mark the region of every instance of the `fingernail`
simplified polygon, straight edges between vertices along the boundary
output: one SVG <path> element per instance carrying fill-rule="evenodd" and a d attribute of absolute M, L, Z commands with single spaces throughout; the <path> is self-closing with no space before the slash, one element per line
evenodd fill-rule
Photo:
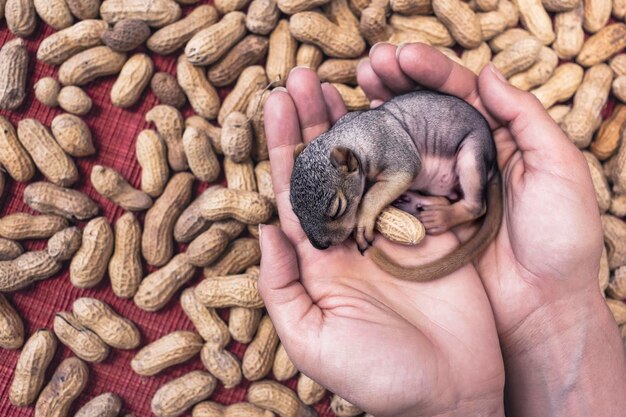
<path fill-rule="evenodd" d="M 297 70 L 305 69 L 310 70 L 310 68 L 306 66 L 302 66 L 302 65 L 300 66 L 296 66 L 291 69 L 289 75 L 290 75 Z"/>
<path fill-rule="evenodd" d="M 501 72 L 491 63 L 488 63 L 489 67 L 493 74 L 501 81 L 505 83 L 508 83 L 507 79 L 503 76 Z"/>
<path fill-rule="evenodd" d="M 403 48 L 409 44 L 407 42 L 403 42 L 399 44 L 398 43 L 396 50 L 396 58 L 399 59 L 400 54 Z"/>
<path fill-rule="evenodd" d="M 262 237 L 262 230 L 265 225 L 263 224 L 259 224 L 258 227 L 259 241 L 261 241 Z"/>
<path fill-rule="evenodd" d="M 375 99 L 370 102 L 370 108 L 373 108 L 371 109 L 378 107 L 384 103 L 384 101 L 383 100 Z"/>
<path fill-rule="evenodd" d="M 371 55 L 375 50 L 377 48 L 382 45 L 386 44 L 390 44 L 387 42 L 376 42 L 370 49 L 370 50 L 369 54 Z"/>
<path fill-rule="evenodd" d="M 277 87 L 272 90 L 272 92 L 282 92 L 286 93 L 288 92 L 286 88 L 281 86 L 279 87 Z"/>

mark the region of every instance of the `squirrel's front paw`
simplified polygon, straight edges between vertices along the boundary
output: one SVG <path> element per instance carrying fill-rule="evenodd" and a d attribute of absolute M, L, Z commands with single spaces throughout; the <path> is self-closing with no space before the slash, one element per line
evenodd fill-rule
<path fill-rule="evenodd" d="M 368 248 L 374 240 L 374 230 L 375 222 L 360 223 L 360 221 L 355 229 L 355 238 L 359 251 L 363 254 Z"/>

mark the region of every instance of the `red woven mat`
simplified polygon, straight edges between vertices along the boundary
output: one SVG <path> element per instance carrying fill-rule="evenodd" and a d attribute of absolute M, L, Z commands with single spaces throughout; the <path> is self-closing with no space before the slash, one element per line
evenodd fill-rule
<path fill-rule="evenodd" d="M 75 159 L 82 178 L 75 187 L 84 192 L 100 204 L 103 213 L 112 224 L 124 211 L 100 196 L 92 189 L 87 179 L 94 164 L 109 166 L 120 172 L 133 186 L 140 186 L 140 168 L 135 158 L 135 138 L 140 131 L 149 126 L 144 120 L 145 113 L 156 104 L 156 97 L 147 90 L 138 104 L 127 110 L 116 108 L 111 104 L 109 95 L 115 77 L 107 77 L 91 83 L 84 88 L 94 103 L 94 107 L 84 119 L 91 128 L 98 151 L 95 157 Z M 27 337 L 40 328 L 51 329 L 55 312 L 70 310 L 73 300 L 83 296 L 94 297 L 108 303 L 119 313 L 136 323 L 142 334 L 142 346 L 176 330 L 193 330 L 193 326 L 180 308 L 177 296 L 163 309 L 155 313 L 147 313 L 136 307 L 132 301 L 119 299 L 113 293 L 107 279 L 94 289 L 82 290 L 71 286 L 66 267 L 60 274 L 15 293 L 7 294 L 8 299 L 24 320 Z M 185 364 L 171 368 L 154 377 L 140 377 L 131 370 L 130 362 L 136 351 L 125 351 L 114 349 L 103 364 L 89 364 L 90 372 L 89 384 L 73 406 L 69 415 L 73 415 L 80 406 L 95 396 L 105 392 L 115 392 L 123 398 L 125 412 L 132 413 L 137 417 L 151 417 L 150 404 L 152 396 L 161 385 L 192 370 L 204 368 L 198 357 Z M 41 41 L 54 31 L 39 21 L 37 34 L 26 39 L 30 60 L 28 79 L 28 98 L 17 112 L 0 112 L 15 125 L 23 118 L 36 118 L 49 127 L 52 120 L 62 110 L 45 107 L 35 100 L 32 89 L 35 82 L 45 76 L 56 76 L 57 68 L 36 61 L 36 51 Z M 34 415 L 34 408 L 16 408 L 9 403 L 8 393 L 19 351 L 0 350 L 0 417 L 25 417 Z M 33 212 L 22 201 L 24 185 L 16 183 L 7 177 L 7 185 L 2 201 L 1 215 L 17 212 Z M 248 380 L 239 386 L 226 391 L 220 384 L 210 399 L 223 404 L 245 401 Z M 174 74 L 177 54 L 167 57 L 151 54 L 156 70 Z M 71 355 L 69 348 L 59 345 L 55 358 L 48 370 L 48 379 L 62 359 Z M 333 416 L 327 398 L 315 407 L 320 416 Z M 0 23 L 0 45 L 13 38 L 3 19 Z M 246 347 L 234 342 L 229 347 L 241 360 Z M 26 249 L 39 249 L 45 246 L 45 242 L 26 242 Z M 294 389 L 296 380 L 291 380 L 286 384 Z M 184 113 L 186 117 L 192 114 L 188 107 Z M 197 189 L 206 187 L 198 183 Z M 191 285 L 199 281 L 199 275 Z M 40 175 L 32 181 L 42 179 Z"/>

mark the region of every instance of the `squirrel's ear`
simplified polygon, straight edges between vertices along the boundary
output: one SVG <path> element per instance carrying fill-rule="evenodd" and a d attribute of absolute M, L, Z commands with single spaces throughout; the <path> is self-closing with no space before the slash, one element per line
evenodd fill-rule
<path fill-rule="evenodd" d="M 307 146 L 303 143 L 299 143 L 294 150 L 294 161 L 306 147 Z"/>
<path fill-rule="evenodd" d="M 359 167 L 359 162 L 357 158 L 351 150 L 345 147 L 338 146 L 331 151 L 330 158 L 331 163 L 338 169 L 344 172 L 348 173 L 357 171 Z"/>

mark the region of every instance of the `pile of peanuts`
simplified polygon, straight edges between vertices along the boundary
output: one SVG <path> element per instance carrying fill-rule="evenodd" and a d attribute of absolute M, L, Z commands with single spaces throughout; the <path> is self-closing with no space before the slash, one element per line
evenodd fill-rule
<path fill-rule="evenodd" d="M 135 374 L 148 377 L 198 356 L 207 370 L 190 372 L 163 385 L 152 398 L 152 412 L 159 417 L 176 417 L 192 409 L 193 417 L 236 416 L 293 417 L 315 415 L 311 406 L 328 395 L 324 387 L 300 373 L 296 393 L 276 381 L 265 379 L 272 372 L 277 381 L 286 381 L 299 374 L 279 340 L 257 290 L 260 256 L 257 224 L 278 223 L 263 121 L 263 106 L 271 87 L 283 85 L 292 67 L 308 66 L 337 88 L 349 110 L 367 109 L 370 102 L 356 83 L 356 67 L 370 45 L 380 42 L 425 42 L 476 73 L 490 62 L 516 87 L 533 93 L 587 158 L 602 215 L 606 245 L 598 281 L 625 339 L 626 335 L 626 263 L 626 53 L 626 0 L 291 0 L 215 0 L 213 5 L 198 5 L 198 0 L 0 0 L 0 14 L 15 37 L 0 48 L 0 110 L 18 111 L 31 87 L 40 104 L 63 109 L 49 127 L 34 119 L 21 119 L 16 127 L 0 115 L 0 188 L 4 189 L 5 173 L 14 181 L 29 183 L 38 170 L 46 180 L 27 184 L 23 194 L 24 203 L 39 214 L 15 213 L 0 219 L 0 349 L 22 349 L 8 395 L 15 406 L 35 406 L 35 415 L 65 417 L 90 378 L 87 363 L 104 361 L 112 349 L 134 349 L 142 345 L 138 327 L 100 300 L 84 297 L 74 301 L 71 312 L 57 312 L 51 329 L 40 329 L 26 339 L 22 319 L 2 293 L 16 291 L 57 274 L 68 263 L 71 283 L 78 288 L 93 288 L 108 276 L 113 293 L 150 313 L 178 301 L 196 331 L 177 330 L 139 349 L 130 365 Z M 134 106 L 149 87 L 160 102 L 144 115 L 154 128 L 141 131 L 136 139 L 136 159 L 142 170 L 139 189 L 110 167 L 93 165 L 89 183 L 98 193 L 126 211 L 112 227 L 90 196 L 71 188 L 80 177 L 74 159 L 96 155 L 98 142 L 81 116 L 89 114 L 94 103 L 82 86 L 108 76 L 118 76 L 110 92 L 111 104 L 125 109 Z M 390 207 L 380 217 L 376 227 L 388 239 L 414 245 L 424 237 L 424 227 L 413 217 Z M 35 59 L 58 68 L 58 77 L 28 78 L 29 56 L 22 38 L 34 34 L 38 18 L 57 31 L 41 42 Z M 120 396 L 107 392 L 90 400 L 76 415 L 116 417 L 122 409 Z M 254 381 L 248 390 L 247 403 L 224 406 L 208 400 L 219 382 L 228 390 L 244 380 Z M 155 55 L 177 54 L 176 75 L 156 71 L 151 57 L 136 50 L 144 45 Z M 45 386 L 45 375 L 59 341 L 75 354 L 61 363 Z M 339 417 L 357 416 L 363 412 L 336 395 L 331 400 L 332 411 Z M 24 253 L 20 240 L 48 239 L 47 249 Z M 223 171 L 228 186 L 212 185 L 194 197 L 193 183 L 214 183 Z M 242 362 L 226 348 L 231 340 L 248 345 Z M 611 95 L 620 102 L 603 122 L 602 112 Z M 232 91 L 222 102 L 215 87 L 232 86 Z M 185 288 L 201 268 L 204 278 L 197 286 Z M 195 114 L 185 119 L 180 112 L 189 104 Z M 228 324 L 216 311 L 230 308 Z M 144 277 L 145 264 L 158 269 Z M 177 253 L 177 243 L 189 244 L 184 252 Z M 87 221 L 82 230 L 71 223 Z M 183 17 L 181 5 L 192 9 Z"/>

